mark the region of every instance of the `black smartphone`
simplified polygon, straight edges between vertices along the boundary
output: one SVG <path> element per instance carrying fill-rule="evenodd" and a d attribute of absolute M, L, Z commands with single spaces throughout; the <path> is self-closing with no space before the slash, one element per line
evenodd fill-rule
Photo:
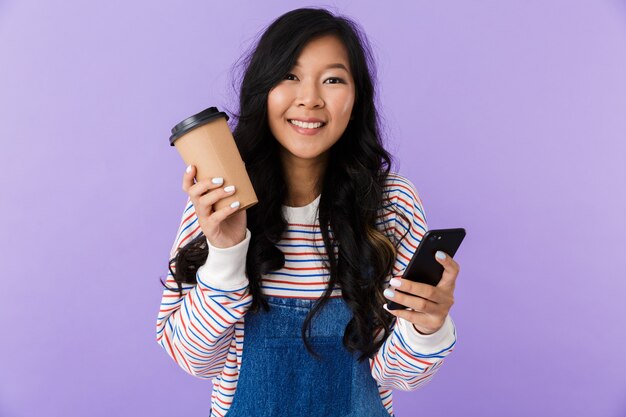
<path fill-rule="evenodd" d="M 424 234 L 403 275 L 403 279 L 408 279 L 412 281 L 424 283 L 434 286 L 438 284 L 442 276 L 444 269 L 442 265 L 435 259 L 435 253 L 440 250 L 453 257 L 457 251 L 466 234 L 465 228 L 453 228 L 451 229 L 445 229 L 429 230 Z M 401 309 L 406 309 L 406 307 L 398 303 L 388 300 L 388 307 L 390 310 Z"/>

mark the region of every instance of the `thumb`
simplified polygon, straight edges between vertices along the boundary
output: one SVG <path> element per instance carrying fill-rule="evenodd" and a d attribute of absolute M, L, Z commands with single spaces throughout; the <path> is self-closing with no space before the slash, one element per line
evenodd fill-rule
<path fill-rule="evenodd" d="M 454 289 L 459 269 L 455 261 L 446 253 L 441 251 L 437 251 L 435 255 L 435 259 L 444 267 L 442 277 L 437 286 L 437 287 L 442 288 L 450 288 Z"/>

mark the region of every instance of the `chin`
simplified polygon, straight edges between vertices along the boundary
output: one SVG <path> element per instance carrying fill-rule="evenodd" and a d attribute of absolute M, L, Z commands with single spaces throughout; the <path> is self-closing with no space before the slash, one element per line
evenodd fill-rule
<path fill-rule="evenodd" d="M 289 143 L 290 146 L 287 147 L 283 146 L 284 151 L 292 156 L 304 159 L 310 159 L 318 157 L 324 153 L 327 149 L 319 146 L 319 143 L 313 143 L 305 144 L 297 143 L 297 139 L 294 143 Z"/>
<path fill-rule="evenodd" d="M 322 156 L 323 154 L 324 153 L 316 152 L 294 152 L 290 151 L 291 155 L 297 158 L 307 160 L 313 160 L 318 158 Z"/>

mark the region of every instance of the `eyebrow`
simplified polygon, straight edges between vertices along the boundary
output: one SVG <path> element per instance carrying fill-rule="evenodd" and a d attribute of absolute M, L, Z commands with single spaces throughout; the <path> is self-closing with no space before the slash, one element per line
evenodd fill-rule
<path fill-rule="evenodd" d="M 338 69 L 343 69 L 348 72 L 350 71 L 341 63 L 332 63 L 334 64 L 330 64 L 324 69 L 333 69 L 337 68 Z M 298 63 L 297 62 L 294 66 L 297 67 L 299 67 L 302 66 Z"/>

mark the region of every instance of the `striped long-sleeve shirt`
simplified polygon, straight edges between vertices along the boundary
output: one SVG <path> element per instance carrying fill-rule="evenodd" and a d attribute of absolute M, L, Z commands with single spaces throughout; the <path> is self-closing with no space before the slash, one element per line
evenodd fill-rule
<path fill-rule="evenodd" d="M 210 245 L 207 260 L 197 271 L 195 285 L 183 285 L 182 298 L 176 291 L 164 290 L 156 328 L 157 341 L 174 361 L 187 372 L 199 378 L 212 379 L 213 386 L 211 404 L 212 415 L 224 416 L 232 403 L 241 367 L 246 313 L 252 301 L 245 269 L 245 261 L 250 239 L 250 231 L 246 229 L 245 240 L 230 248 L 217 248 Z M 394 318 L 392 331 L 373 359 L 369 359 L 372 377 L 377 381 L 381 402 L 392 416 L 392 388 L 407 391 L 416 389 L 429 381 L 456 344 L 456 329 L 449 314 L 441 329 L 431 335 L 422 335 L 415 330 L 411 323 L 401 318 Z M 315 299 L 321 296 L 329 279 L 329 273 L 322 263 L 325 251 L 317 214 L 320 196 L 305 207 L 281 207 L 289 226 L 277 246 L 286 255 L 283 268 L 262 276 L 262 292 L 270 296 Z M 392 273 L 388 278 L 402 275 L 427 228 L 424 208 L 414 185 L 406 178 L 396 173 L 390 173 L 384 187 L 383 204 L 389 209 L 381 211 L 377 223 L 377 229 L 389 236 L 395 235 L 398 240 L 408 231 L 400 242 Z M 171 260 L 181 247 L 201 233 L 193 205 L 188 198 L 170 255 Z M 390 210 L 392 206 L 406 214 L 408 222 Z M 177 288 L 170 272 L 165 283 L 172 288 Z M 335 288 L 332 297 L 341 297 L 341 289 Z M 375 339 L 380 340 L 382 332 L 377 332 Z"/>

